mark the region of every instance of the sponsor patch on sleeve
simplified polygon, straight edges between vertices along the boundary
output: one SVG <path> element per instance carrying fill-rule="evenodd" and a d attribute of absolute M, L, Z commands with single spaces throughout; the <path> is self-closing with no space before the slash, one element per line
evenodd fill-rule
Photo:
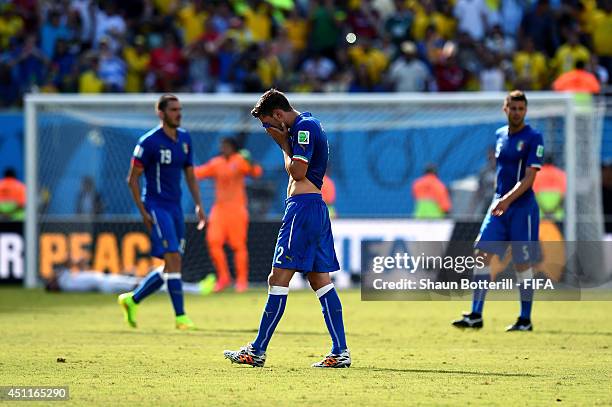
<path fill-rule="evenodd" d="M 309 131 L 304 130 L 300 130 L 299 132 L 298 130 L 298 144 L 309 144 Z"/>

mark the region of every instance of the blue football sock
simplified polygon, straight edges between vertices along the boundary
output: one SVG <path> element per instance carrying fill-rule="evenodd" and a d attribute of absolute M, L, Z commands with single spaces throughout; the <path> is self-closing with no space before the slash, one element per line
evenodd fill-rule
<path fill-rule="evenodd" d="M 175 316 L 180 316 L 185 314 L 184 309 L 184 301 L 182 284 L 181 275 L 180 273 L 169 273 L 166 275 L 167 283 L 167 289 L 171 299 L 175 312 Z"/>
<path fill-rule="evenodd" d="M 482 288 L 476 288 L 473 293 L 472 309 L 472 313 L 482 314 L 486 295 L 488 289 Z M 489 282 L 491 281 L 490 270 L 491 269 L 487 266 L 479 269 L 474 269 L 473 281 L 476 282 L 484 281 Z"/>
<path fill-rule="evenodd" d="M 317 290 L 316 293 L 322 306 L 322 310 L 325 321 L 332 340 L 332 354 L 339 354 L 347 349 L 343 320 L 341 303 L 333 284 L 329 284 Z"/>
<path fill-rule="evenodd" d="M 151 294 L 155 292 L 162 287 L 163 283 L 162 272 L 164 266 L 160 266 L 152 271 L 142 280 L 138 286 L 134 291 L 133 299 L 135 303 L 138 303 Z"/>
<path fill-rule="evenodd" d="M 517 278 L 519 283 L 519 287 L 520 299 L 521 305 L 520 318 L 526 319 L 530 319 L 533 301 L 534 290 L 531 284 L 526 288 L 523 280 L 529 279 L 533 279 L 533 272 L 531 268 L 529 269 L 523 272 L 517 272 Z"/>
<path fill-rule="evenodd" d="M 252 343 L 252 346 L 257 353 L 261 353 L 265 352 L 276 327 L 278 324 L 284 312 L 289 291 L 289 287 L 275 286 L 270 286 L 268 299 L 261 319 L 258 334 L 256 338 Z"/>

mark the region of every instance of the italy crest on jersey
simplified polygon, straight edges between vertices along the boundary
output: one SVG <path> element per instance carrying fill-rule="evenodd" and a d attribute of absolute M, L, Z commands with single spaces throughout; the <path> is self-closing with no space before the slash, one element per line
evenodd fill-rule
<path fill-rule="evenodd" d="M 189 150 L 188 144 L 185 142 L 183 142 L 183 150 L 185 154 L 188 154 Z"/>
<path fill-rule="evenodd" d="M 524 146 L 524 142 L 525 141 L 522 140 L 518 141 L 518 142 L 516 147 L 519 152 L 523 150 Z"/>

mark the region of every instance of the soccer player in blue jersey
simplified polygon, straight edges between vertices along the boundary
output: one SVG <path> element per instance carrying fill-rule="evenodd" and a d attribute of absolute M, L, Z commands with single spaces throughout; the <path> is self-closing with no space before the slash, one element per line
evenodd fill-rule
<path fill-rule="evenodd" d="M 263 367 L 266 357 L 266 350 L 273 333 L 283 314 L 287 300 L 290 280 L 296 271 L 304 273 L 320 301 L 324 318 L 333 344 L 330 354 L 311 366 L 325 368 L 342 368 L 350 366 L 351 360 L 345 337 L 341 303 L 328 273 L 339 270 L 339 264 L 336 257 L 328 210 L 321 196 L 322 181 L 326 171 L 329 151 L 327 136 L 319 121 L 308 112 L 300 113 L 293 108 L 283 93 L 272 89 L 262 95 L 252 111 L 252 115 L 260 120 L 267 132 L 280 147 L 284 158 L 284 166 L 289 176 L 285 211 L 278 237 L 272 263 L 272 270 L 268 278 L 269 288 L 268 300 L 262 315 L 258 334 L 254 341 L 236 351 L 225 350 L 224 356 L 235 363 Z"/>
<path fill-rule="evenodd" d="M 519 287 L 521 306 L 520 315 L 515 323 L 507 328 L 507 331 L 532 331 L 531 315 L 533 288 L 524 282 L 533 278 L 532 265 L 539 262 L 541 255 L 538 241 L 539 219 L 539 210 L 532 187 L 543 160 L 544 148 L 542 135 L 524 122 L 527 111 L 527 98 L 522 91 L 514 90 L 505 99 L 504 108 L 509 124 L 496 131 L 496 186 L 495 197 L 483 222 L 475 244 L 477 255 L 484 256 L 484 267 L 474 269 L 474 281 L 490 281 L 490 262 L 493 254 L 503 258 L 509 242 Z M 482 314 L 486 289 L 476 289 L 473 294 L 472 311 L 452 323 L 459 328 L 483 328 Z"/>
<path fill-rule="evenodd" d="M 134 150 L 128 176 L 128 184 L 151 240 L 151 255 L 164 260 L 164 265 L 150 272 L 133 292 L 125 293 L 119 296 L 118 301 L 122 308 L 127 322 L 131 327 L 136 327 L 136 310 L 139 303 L 162 286 L 165 279 L 176 316 L 176 328 L 182 330 L 194 328 L 194 324 L 185 313 L 181 277 L 181 257 L 185 244 L 185 227 L 181 205 L 181 173 L 184 172 L 187 183 L 195 204 L 195 211 L 199 220 L 198 229 L 202 229 L 206 221 L 202 206 L 199 189 L 194 175 L 192 142 L 189 133 L 180 127 L 182 107 L 177 97 L 169 94 L 162 95 L 157 104 L 157 113 L 161 123 L 140 138 Z M 145 184 L 141 195 L 139 179 L 144 172 Z"/>

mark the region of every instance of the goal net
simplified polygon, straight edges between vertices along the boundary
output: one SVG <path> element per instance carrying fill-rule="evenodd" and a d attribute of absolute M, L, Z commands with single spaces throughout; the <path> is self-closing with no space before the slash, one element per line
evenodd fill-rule
<path fill-rule="evenodd" d="M 46 277 L 55 266 L 69 260 L 84 260 L 97 269 L 113 272 L 135 271 L 141 275 L 151 264 L 146 258 L 148 243 L 125 181 L 132 152 L 139 137 L 158 123 L 154 110 L 157 95 L 38 95 L 28 95 L 25 102 L 28 203 L 26 227 L 27 255 L 26 285 L 34 286 L 41 275 Z M 328 135 L 331 150 L 328 173 L 335 182 L 337 195 L 335 206 L 343 219 L 408 218 L 412 216 L 411 184 L 429 164 L 435 164 L 439 177 L 448 185 L 458 185 L 452 196 L 456 202 L 453 219 L 474 219 L 474 210 L 460 198 L 486 163 L 488 150 L 494 146 L 494 130 L 506 123 L 502 105 L 505 93 L 459 93 L 455 94 L 386 94 L 354 95 L 348 94 L 288 95 L 296 110 L 311 112 L 320 119 Z M 564 217 L 561 222 L 565 241 L 599 241 L 603 237 L 599 159 L 601 136 L 601 115 L 598 106 L 590 100 L 579 100 L 570 94 L 529 93 L 528 122 L 543 133 L 547 154 L 568 175 Z M 264 169 L 264 177 L 249 185 L 251 221 L 279 221 L 283 211 L 286 177 L 278 149 L 249 112 L 259 95 L 178 95 L 183 105 L 183 125 L 193 137 L 195 163 L 203 163 L 218 153 L 221 137 L 234 137 Z M 211 266 L 207 259 L 194 256 L 184 272 L 195 280 Z M 250 234 L 250 242 L 270 251 L 275 235 L 261 231 L 266 239 Z M 213 184 L 201 183 L 203 199 L 208 209 L 213 202 Z M 187 188 L 183 185 L 183 208 L 186 214 L 192 213 L 193 207 Z M 193 236 L 202 253 L 206 251 L 202 236 Z M 269 262 L 262 273 L 268 274 Z"/>

